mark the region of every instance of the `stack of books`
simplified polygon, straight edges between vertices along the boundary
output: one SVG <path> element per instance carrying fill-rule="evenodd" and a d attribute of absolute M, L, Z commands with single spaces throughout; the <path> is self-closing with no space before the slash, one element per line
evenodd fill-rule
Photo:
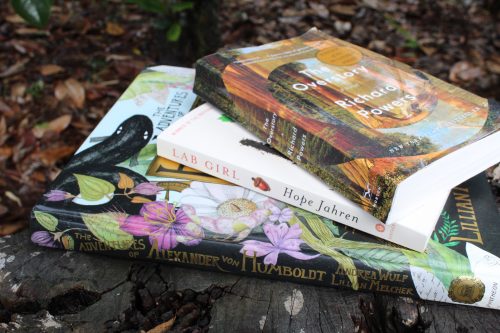
<path fill-rule="evenodd" d="M 138 76 L 87 139 L 31 212 L 32 241 L 43 246 L 158 261 L 210 270 L 298 282 L 500 309 L 498 286 L 500 282 L 500 219 L 483 170 L 500 161 L 500 107 L 495 104 L 412 68 L 312 29 L 302 36 L 257 47 L 222 51 L 198 60 L 196 70 L 165 66 L 150 67 Z"/>

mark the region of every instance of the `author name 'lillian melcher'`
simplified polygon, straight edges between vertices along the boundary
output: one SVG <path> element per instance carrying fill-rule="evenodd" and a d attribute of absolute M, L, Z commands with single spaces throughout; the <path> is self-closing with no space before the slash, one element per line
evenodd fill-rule
<path fill-rule="evenodd" d="M 295 206 L 300 207 L 312 207 L 318 214 L 331 216 L 333 219 L 338 220 L 340 218 L 357 223 L 358 221 L 358 217 L 337 208 L 336 204 L 330 203 L 323 200 L 316 201 L 309 198 L 306 195 L 298 193 L 298 191 L 285 186 L 282 196 L 283 201 L 290 203 L 293 201 Z M 194 168 L 208 173 L 234 183 L 242 183 L 238 175 L 238 170 L 209 160 L 204 160 L 192 153 L 182 152 L 173 147 L 172 152 L 173 159 L 183 164 L 190 166 Z"/>

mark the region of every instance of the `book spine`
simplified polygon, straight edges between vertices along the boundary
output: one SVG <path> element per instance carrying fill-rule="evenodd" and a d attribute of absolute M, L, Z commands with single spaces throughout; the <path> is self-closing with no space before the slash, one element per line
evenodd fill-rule
<path fill-rule="evenodd" d="M 396 186 L 388 179 L 377 177 L 377 184 L 384 184 L 382 194 L 376 206 L 369 206 L 363 205 L 363 196 L 364 188 L 350 179 L 341 171 L 337 165 L 350 160 L 347 156 L 313 133 L 307 131 L 289 121 L 284 119 L 274 112 L 269 112 L 255 105 L 255 101 L 238 100 L 238 107 L 235 103 L 236 96 L 230 96 L 221 78 L 222 69 L 213 66 L 203 59 L 196 63 L 196 71 L 195 82 L 193 91 L 202 98 L 220 109 L 258 137 L 298 165 L 322 179 L 327 184 L 345 197 L 358 204 L 364 209 L 382 222 L 386 222 Z M 295 141 L 294 138 L 300 138 L 300 144 L 296 145 L 291 150 L 290 143 Z M 270 126 L 263 126 L 269 119 Z M 256 96 L 256 101 L 260 97 Z"/>
<path fill-rule="evenodd" d="M 384 225 L 366 212 L 361 209 L 354 211 L 349 207 L 340 203 L 334 202 L 327 198 L 312 192 L 301 190 L 267 176 L 255 174 L 251 169 L 245 169 L 226 162 L 215 159 L 199 151 L 186 149 L 172 141 L 166 141 L 163 137 L 159 137 L 157 147 L 158 155 L 237 185 L 254 190 L 280 201 L 335 221 L 364 232 L 395 243 L 417 251 L 424 251 L 426 246 L 429 235 L 421 234 L 415 231 L 400 227 L 396 224 Z"/>
<path fill-rule="evenodd" d="M 161 249 L 155 241 L 152 245 L 146 237 L 136 237 L 132 246 L 128 249 L 115 250 L 112 245 L 97 239 L 89 230 L 77 228 L 78 232 L 72 231 L 65 232 L 62 236 L 71 238 L 71 248 L 67 247 L 68 242 L 62 242 L 67 250 L 105 255 L 118 258 L 123 258 L 177 265 L 181 267 L 193 268 L 260 278 L 286 281 L 304 284 L 376 293 L 458 304 L 444 296 L 433 278 L 414 281 L 414 274 L 407 266 L 378 258 L 368 266 L 361 260 L 354 258 L 346 259 L 352 261 L 352 265 L 346 266 L 331 256 L 321 255 L 311 260 L 298 260 L 287 255 L 281 254 L 276 265 L 264 263 L 264 258 L 248 254 L 242 250 L 242 245 L 238 243 L 205 239 L 200 244 L 193 246 L 180 245 L 171 249 Z M 426 274 L 423 267 L 419 274 Z M 493 302 L 491 308 L 499 308 Z M 487 307 L 491 306 L 481 304 L 476 306 Z M 415 290 L 418 282 L 420 291 Z"/>

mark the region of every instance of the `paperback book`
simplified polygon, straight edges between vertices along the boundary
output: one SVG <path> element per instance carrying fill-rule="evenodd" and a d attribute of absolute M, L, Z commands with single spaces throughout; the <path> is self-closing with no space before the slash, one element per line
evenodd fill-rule
<path fill-rule="evenodd" d="M 268 197 L 150 154 L 149 149 L 155 148 L 155 135 L 189 110 L 195 99 L 191 89 L 193 70 L 161 66 L 149 69 L 142 73 L 103 119 L 32 211 L 31 222 L 32 241 L 41 246 L 128 258 L 147 260 L 236 274 L 367 291 L 498 309 L 500 305 L 498 290 L 500 251 L 497 240 L 500 235 L 499 220 L 486 179 L 481 175 L 454 189 L 448 200 L 426 252 L 420 253 L 388 244 L 384 241 Z"/>
<path fill-rule="evenodd" d="M 408 66 L 349 43 L 329 36 L 316 29 L 311 29 L 302 36 L 259 46 L 232 50 L 223 50 L 200 59 L 196 66 L 195 93 L 223 111 L 268 144 L 299 165 L 318 176 L 330 186 L 383 222 L 396 221 L 405 216 L 414 214 L 428 194 L 428 185 L 446 191 L 500 161 L 500 109 L 498 103 L 484 99 Z M 373 194 L 369 197 L 365 195 L 368 189 Z"/>
<path fill-rule="evenodd" d="M 425 249 L 445 203 L 449 195 L 449 191 L 438 191 L 434 188 L 430 188 L 424 205 L 412 214 L 390 224 L 384 224 L 357 205 L 329 187 L 324 182 L 301 168 L 254 136 L 213 106 L 207 103 L 195 109 L 160 134 L 157 145 L 158 155 L 227 181 L 250 189 L 297 207 L 414 250 L 421 251 Z M 369 187 L 364 195 L 368 197 L 372 195 Z"/>

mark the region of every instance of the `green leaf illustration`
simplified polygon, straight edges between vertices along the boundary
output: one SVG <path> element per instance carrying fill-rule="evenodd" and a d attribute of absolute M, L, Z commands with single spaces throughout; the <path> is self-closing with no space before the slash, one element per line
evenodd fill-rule
<path fill-rule="evenodd" d="M 112 248 L 118 250 L 127 250 L 134 242 L 133 236 L 121 230 L 119 225 L 117 213 L 110 213 L 88 214 L 82 213 L 81 216 L 84 222 L 94 236 L 98 238 L 102 242 Z"/>
<path fill-rule="evenodd" d="M 69 235 L 63 235 L 61 238 L 61 242 L 66 250 L 74 250 L 74 246 L 75 244 L 73 237 L 72 237 Z"/>
<path fill-rule="evenodd" d="M 409 262 L 405 255 L 394 247 L 394 250 L 361 248 L 360 249 L 352 248 L 350 249 L 346 249 L 340 250 L 351 257 L 355 258 L 362 262 L 368 266 L 374 269 L 382 269 L 393 272 L 398 272 L 406 270 L 408 267 Z"/>
<path fill-rule="evenodd" d="M 138 157 L 138 160 L 149 160 L 155 157 L 156 155 L 156 144 L 149 144 L 140 150 Z"/>
<path fill-rule="evenodd" d="M 107 196 L 115 191 L 115 186 L 109 182 L 95 177 L 84 175 L 78 174 L 74 174 L 78 184 L 80 190 L 80 194 L 83 199 L 90 201 L 97 201 L 101 199 L 105 196 Z"/>
<path fill-rule="evenodd" d="M 418 266 L 435 275 L 443 284 L 447 288 L 449 288 L 451 281 L 457 277 L 462 276 L 473 276 L 470 266 L 469 260 L 461 254 L 434 240 L 430 240 L 425 254 L 414 251 L 403 249 L 403 251 L 412 266 Z"/>
<path fill-rule="evenodd" d="M 222 114 L 218 119 L 223 122 L 234 122 L 234 120 L 225 114 Z"/>
<path fill-rule="evenodd" d="M 52 215 L 51 214 L 39 211 L 34 211 L 34 215 L 39 224 L 43 226 L 46 229 L 50 231 L 55 231 L 58 223 L 58 219 Z"/>

